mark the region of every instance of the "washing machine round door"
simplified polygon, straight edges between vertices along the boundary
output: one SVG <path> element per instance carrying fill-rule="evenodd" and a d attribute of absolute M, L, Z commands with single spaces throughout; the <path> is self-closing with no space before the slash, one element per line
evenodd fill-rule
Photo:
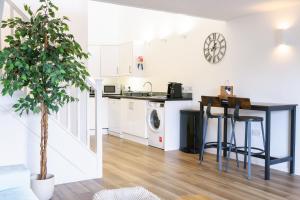
<path fill-rule="evenodd" d="M 157 109 L 153 109 L 150 113 L 149 115 L 149 119 L 148 123 L 150 128 L 153 129 L 151 130 L 156 132 L 159 131 L 159 130 L 161 126 L 161 121 L 159 113 Z"/>

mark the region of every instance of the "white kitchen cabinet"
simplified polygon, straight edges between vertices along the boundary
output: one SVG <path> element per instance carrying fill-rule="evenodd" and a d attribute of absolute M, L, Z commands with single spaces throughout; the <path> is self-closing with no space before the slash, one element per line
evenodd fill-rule
<path fill-rule="evenodd" d="M 119 46 L 115 45 L 103 45 L 105 46 L 101 46 L 101 76 L 103 77 L 107 77 L 118 76 L 119 74 Z"/>
<path fill-rule="evenodd" d="M 108 101 L 108 128 L 109 132 L 120 133 L 121 133 L 121 100 L 119 99 L 113 99 L 109 98 Z"/>
<path fill-rule="evenodd" d="M 119 71 L 119 75 L 128 75 L 138 77 L 144 76 L 145 74 L 145 64 L 144 62 L 143 67 L 138 67 L 138 57 L 140 56 L 144 56 L 144 44 L 136 44 L 132 42 L 130 42 L 126 43 L 120 44 L 119 49 L 119 65 L 120 69 Z"/>
<path fill-rule="evenodd" d="M 90 73 L 93 78 L 106 77 L 111 77 L 118 76 L 119 74 L 119 45 L 90 45 L 88 48 L 88 53 L 89 51 L 90 55 L 88 63 L 88 68 Z"/>
<path fill-rule="evenodd" d="M 146 123 L 147 105 L 147 101 L 143 100 L 123 99 L 121 101 L 121 110 L 122 116 L 121 120 L 122 124 L 121 125 L 121 129 L 122 133 L 130 134 L 131 135 L 142 138 L 148 138 L 148 137 L 146 129 Z"/>
<path fill-rule="evenodd" d="M 101 77 L 100 69 L 101 65 L 101 59 L 100 54 L 101 56 L 101 47 L 99 46 L 92 46 L 92 45 L 88 47 L 88 51 L 90 54 L 90 56 L 88 62 L 88 70 L 90 74 L 93 78 L 97 78 Z"/>
<path fill-rule="evenodd" d="M 138 56 L 144 56 L 144 44 L 135 44 L 132 42 L 127 43 L 123 43 L 119 45 L 89 45 L 89 51 L 90 55 L 88 67 L 90 73 L 93 78 L 105 77 L 128 76 L 141 77 L 145 76 L 145 62 L 142 69 L 141 65 L 138 69 Z"/>
<path fill-rule="evenodd" d="M 128 42 L 130 43 L 124 43 L 119 45 L 119 68 L 120 66 L 119 73 L 121 75 L 129 75 L 131 74 L 133 69 L 132 70 L 133 60 L 133 46 L 132 42 Z"/>

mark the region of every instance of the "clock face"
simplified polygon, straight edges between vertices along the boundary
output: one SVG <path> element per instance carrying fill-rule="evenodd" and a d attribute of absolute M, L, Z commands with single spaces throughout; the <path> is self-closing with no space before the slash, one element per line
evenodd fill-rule
<path fill-rule="evenodd" d="M 226 50 L 226 42 L 225 38 L 222 34 L 218 33 L 211 33 L 206 39 L 204 45 L 204 55 L 207 61 L 213 64 L 219 63 L 223 58 L 225 56 Z"/>

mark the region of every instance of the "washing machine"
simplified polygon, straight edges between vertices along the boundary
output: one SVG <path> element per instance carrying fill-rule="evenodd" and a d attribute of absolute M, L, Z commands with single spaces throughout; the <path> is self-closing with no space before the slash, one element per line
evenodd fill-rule
<path fill-rule="evenodd" d="M 164 103 L 160 102 L 148 102 L 147 109 L 147 122 L 148 140 L 148 144 L 151 146 L 156 147 L 162 149 L 164 149 L 164 143 L 165 135 L 164 130 L 165 132 L 164 119 Z"/>

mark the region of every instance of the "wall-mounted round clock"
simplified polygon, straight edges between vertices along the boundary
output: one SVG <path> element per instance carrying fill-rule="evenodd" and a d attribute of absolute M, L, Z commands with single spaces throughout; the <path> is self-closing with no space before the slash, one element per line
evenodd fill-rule
<path fill-rule="evenodd" d="M 226 53 L 226 41 L 224 36 L 220 33 L 211 33 L 206 39 L 204 45 L 204 55 L 207 61 L 213 64 L 219 63 L 224 57 Z"/>

